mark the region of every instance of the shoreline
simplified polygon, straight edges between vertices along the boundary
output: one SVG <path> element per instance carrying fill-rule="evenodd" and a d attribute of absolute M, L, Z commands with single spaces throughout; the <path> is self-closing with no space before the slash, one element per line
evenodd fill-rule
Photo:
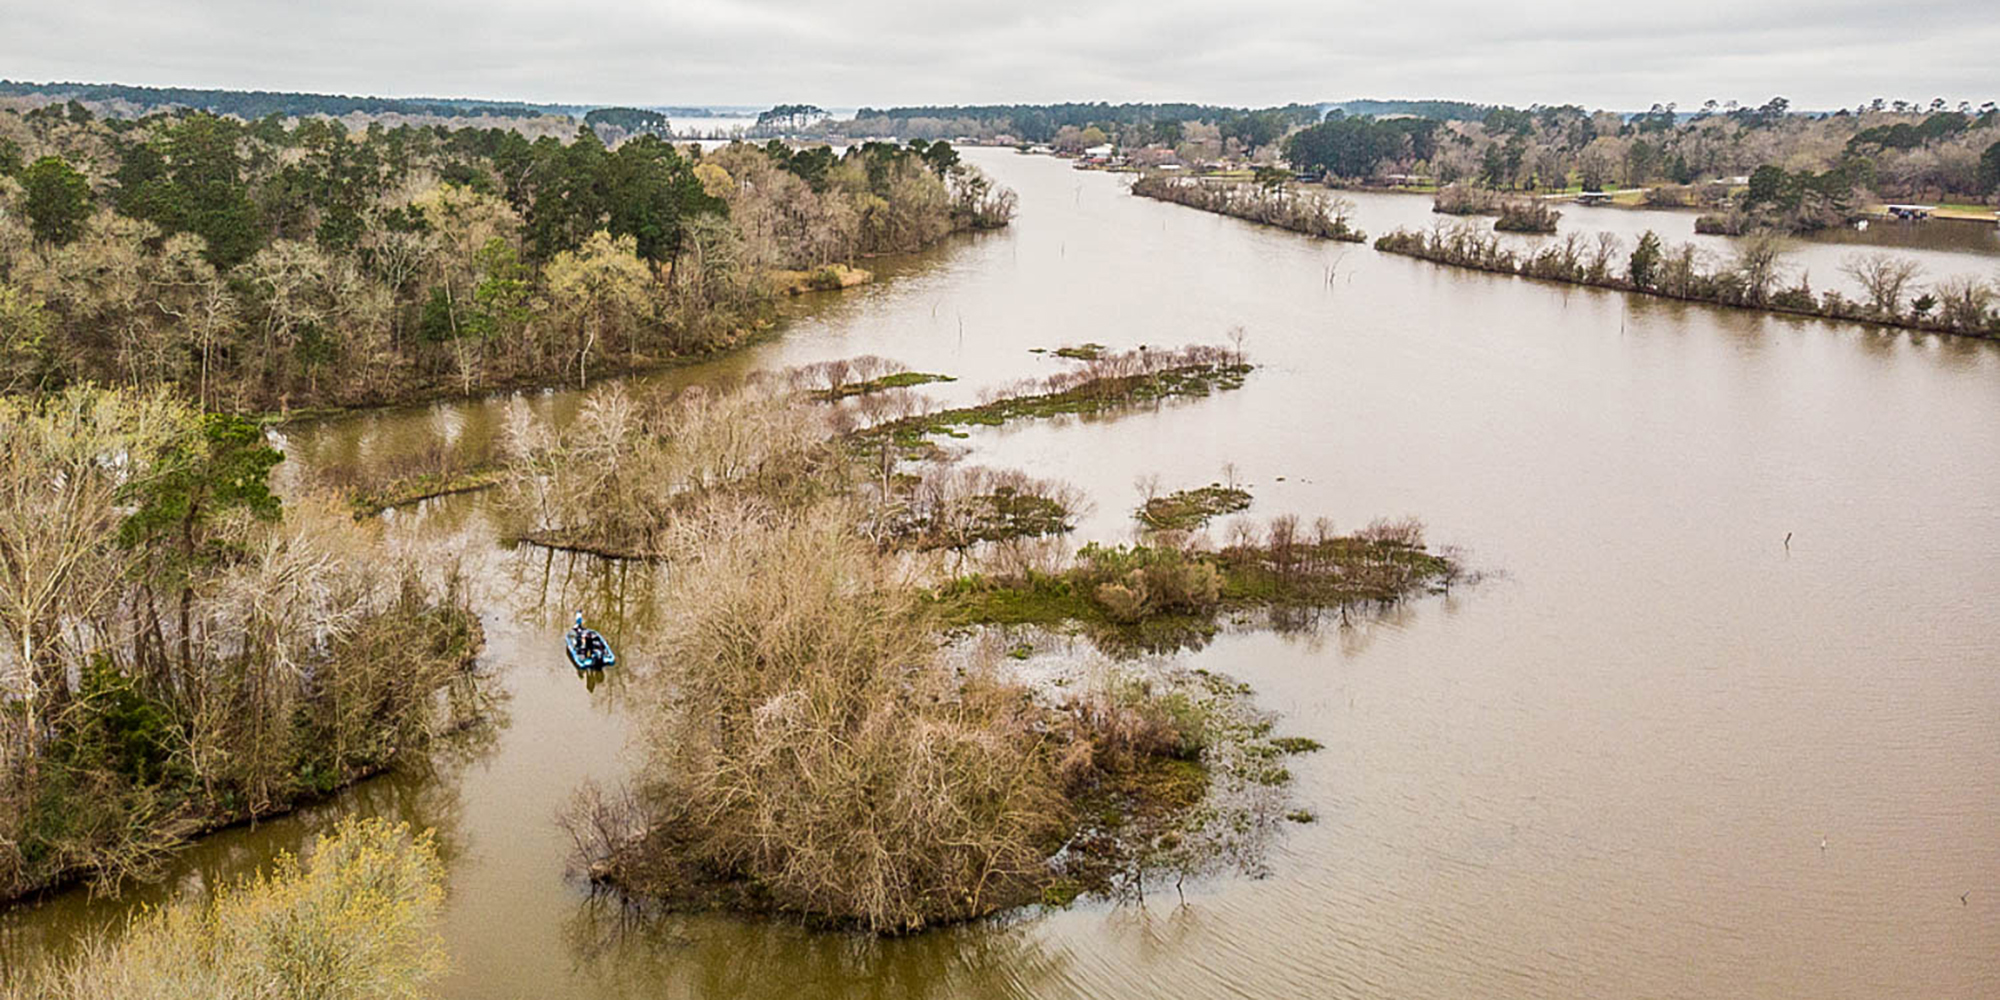
<path fill-rule="evenodd" d="M 830 265 L 812 272 L 774 272 L 773 293 L 757 302 L 755 312 L 733 330 L 734 338 L 725 344 L 694 353 L 659 356 L 628 355 L 625 364 L 608 358 L 586 386 L 575 386 L 564 377 L 553 381 L 545 376 L 527 375 L 482 386 L 470 392 L 440 385 L 416 389 L 407 398 L 342 405 L 304 406 L 288 409 L 246 411 L 243 416 L 268 427 L 282 427 L 427 406 L 445 400 L 465 401 L 495 398 L 522 392 L 582 390 L 601 382 L 660 373 L 709 362 L 762 343 L 781 332 L 789 318 L 782 309 L 787 302 L 807 299 L 815 292 L 843 292 L 882 281 L 874 271 L 849 264 Z M 938 250 L 956 238 L 972 236 L 1004 227 L 968 227 L 954 230 L 934 243 L 909 251 L 868 256 L 862 259 L 914 256 Z M 830 270 L 840 274 L 840 284 L 816 287 L 808 284 L 815 275 Z M 796 275 L 797 281 L 781 280 Z"/>
<path fill-rule="evenodd" d="M 360 784 L 395 771 L 407 763 L 400 752 L 388 759 L 350 772 L 324 790 L 306 789 L 280 807 L 260 812 L 252 810 L 219 811 L 185 817 L 195 825 L 174 834 L 161 853 L 170 856 L 209 837 L 266 820 L 280 818 L 334 800 Z M 0 889 L 0 911 L 37 904 L 53 896 L 71 891 L 106 870 L 101 864 L 81 863 L 62 869 L 41 882 L 10 892 Z M 478 660 L 486 645 L 486 630 L 477 613 L 467 613 L 471 641 L 461 655 L 458 679 L 478 678 Z M 458 721 L 437 731 L 431 739 L 438 741 L 454 739 L 491 720 L 484 713 Z M 118 883 L 136 877 L 128 872 L 117 877 Z M 421 752 L 429 753 L 433 746 L 425 745 Z M 115 886 L 110 894 L 118 895 Z"/>
<path fill-rule="evenodd" d="M 1528 273 L 1521 262 L 1511 266 L 1489 265 L 1451 260 L 1415 250 L 1382 245 L 1398 234 L 1392 233 L 1377 240 L 1374 248 L 1380 252 L 1425 261 L 1433 264 L 1572 287 L 1581 287 L 1640 295 L 1682 302 L 1839 323 L 1843 322 L 1911 332 L 1938 334 L 1990 341 L 2000 339 L 2000 330 L 1961 330 L 1943 323 L 1834 312 L 1816 305 L 1810 308 L 1786 305 L 1773 301 L 1761 303 L 1734 301 L 1713 297 L 1675 294 L 1661 289 L 1640 287 L 1623 278 L 1608 278 L 1602 281 L 1578 280 Z M 1422 235 L 1400 231 L 1406 236 L 1418 237 Z"/>

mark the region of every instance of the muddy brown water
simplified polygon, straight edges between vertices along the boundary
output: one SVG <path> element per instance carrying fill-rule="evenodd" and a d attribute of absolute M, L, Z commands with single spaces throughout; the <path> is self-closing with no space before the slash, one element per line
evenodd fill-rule
<path fill-rule="evenodd" d="M 1211 482 L 1231 462 L 1255 494 L 1252 516 L 1294 512 L 1353 528 L 1376 516 L 1419 515 L 1435 543 L 1462 545 L 1488 579 L 1342 629 L 1231 632 L 1182 660 L 1246 680 L 1285 733 L 1317 738 L 1326 749 L 1293 761 L 1294 796 L 1318 821 L 1284 828 L 1264 858 L 1265 877 L 1216 876 L 1135 905 L 1087 902 L 888 942 L 719 916 L 636 918 L 563 878 L 566 841 L 550 818 L 581 781 L 625 774 L 636 686 L 617 669 L 592 688 L 561 658 L 561 619 L 579 605 L 637 652 L 658 614 L 641 583 L 589 559 L 495 546 L 487 498 L 458 496 L 391 515 L 391 529 L 464 540 L 490 639 L 484 662 L 507 697 L 501 724 L 425 774 L 376 779 L 304 813 L 213 837 L 180 855 L 165 888 L 190 888 L 255 868 L 351 813 L 396 816 L 439 829 L 449 857 L 447 997 L 1643 996 L 2000 997 L 2000 345 L 1676 303 L 1465 272 L 1129 197 L 1113 175 L 1074 172 L 1056 160 L 983 149 L 966 154 L 1021 193 L 1016 225 L 885 266 L 880 284 L 800 302 L 780 335 L 718 362 L 650 377 L 684 383 L 868 352 L 962 379 L 925 390 L 950 402 L 1066 363 L 1028 349 L 1094 341 L 1117 347 L 1216 341 L 1237 323 L 1259 368 L 1242 390 L 1106 420 L 1040 422 L 975 432 L 968 461 L 1067 479 L 1096 499 L 1078 538 L 1126 538 L 1137 477 L 1157 473 L 1165 489 Z M 476 449 L 497 434 L 499 402 L 486 400 L 389 411 L 287 429 L 289 476 L 314 463 L 375 461 L 443 435 Z M 2000 270 L 2000 240 L 1979 230 L 1879 226 L 1797 246 L 1793 259 L 1824 286 L 1856 243 L 1914 251 L 1933 274 Z M 109 903 L 71 892 L 0 914 L 0 952 L 12 969 L 166 890 L 151 888 Z M 1571 208 L 1566 228 L 1691 238 L 1692 214 Z M 1357 197 L 1358 222 L 1372 233 L 1431 223 L 1424 197 Z M 557 414 L 575 408 L 573 392 L 528 395 Z"/>

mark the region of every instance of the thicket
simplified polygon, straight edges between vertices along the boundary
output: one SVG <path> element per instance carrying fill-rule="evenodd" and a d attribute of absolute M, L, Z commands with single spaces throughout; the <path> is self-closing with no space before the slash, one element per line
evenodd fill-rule
<path fill-rule="evenodd" d="M 913 565 L 886 555 L 863 532 L 863 512 L 837 501 L 791 512 L 742 502 L 706 506 L 675 531 L 674 625 L 659 697 L 645 723 L 645 771 L 627 797 L 587 788 L 566 819 L 591 878 L 678 906 L 785 912 L 880 933 L 907 932 L 1038 901 L 1065 901 L 1083 890 L 1111 890 L 1121 875 L 1143 883 L 1147 870 L 1197 871 L 1254 829 L 1255 817 L 1243 811 L 1201 808 L 1217 772 L 1271 786 L 1285 781 L 1265 726 L 1245 725 L 1240 691 L 1114 677 L 1058 700 L 984 661 L 948 657 Z"/>
<path fill-rule="evenodd" d="M 1864 160 L 1851 160 L 1825 172 L 1791 171 L 1772 165 L 1761 166 L 1749 176 L 1749 185 L 1720 212 L 1705 214 L 1695 219 L 1696 232 L 1709 234 L 1740 235 L 1763 228 L 1790 233 L 1804 233 L 1844 225 L 1858 218 L 1872 179 L 1873 165 Z"/>
<path fill-rule="evenodd" d="M 932 438 L 963 437 L 964 428 L 1026 418 L 1097 414 L 1176 397 L 1202 395 L 1239 385 L 1250 367 L 1223 348 L 1192 347 L 1101 355 L 1060 374 L 994 390 L 989 402 L 939 410 L 913 388 L 937 379 L 876 357 L 848 359 L 748 379 L 735 387 L 634 392 L 619 384 L 590 394 L 576 420 L 559 427 L 517 401 L 508 411 L 505 454 L 498 478 L 521 540 L 617 557 L 660 558 L 671 525 L 699 502 L 722 496 L 751 498 L 793 509 L 830 496 L 854 495 L 867 501 L 869 535 L 885 548 L 945 549 L 961 553 L 980 542 L 1066 532 L 1082 500 L 1060 485 L 1012 473 L 932 467 L 918 475 L 904 469 L 908 462 L 949 457 Z"/>
<path fill-rule="evenodd" d="M 1455 215 L 1498 214 L 1503 199 L 1500 194 L 1492 190 L 1463 183 L 1453 183 L 1440 189 L 1434 197 L 1432 212 Z"/>
<path fill-rule="evenodd" d="M 266 445 L 261 430 L 242 418 L 199 414 L 160 391 L 138 392 L 79 388 L 31 399 L 0 398 L 0 683 L 0 896 L 12 896 L 87 874 L 108 885 L 125 875 L 148 875 L 165 852 L 189 836 L 238 820 L 272 814 L 418 755 L 435 736 L 477 717 L 479 705 L 470 669 L 482 635 L 449 561 L 396 558 L 336 500 L 307 496 L 282 507 L 265 483 L 280 455 Z"/>
<path fill-rule="evenodd" d="M 48 390 L 83 382 L 170 386 L 205 409 L 235 411 L 362 405 L 556 379 L 586 382 L 593 373 L 728 347 L 764 320 L 775 268 L 816 269 L 871 254 L 919 249 L 956 230 L 1006 224 L 1013 195 L 935 149 L 871 144 L 838 157 L 735 145 L 708 155 L 642 134 L 609 149 L 585 126 L 567 143 L 501 129 L 380 127 L 354 133 L 332 120 L 242 122 L 198 112 L 114 122 L 42 112 L 0 114 L 0 147 L 19 152 L 17 174 L 0 185 L 0 391 Z M 785 167 L 802 156 L 822 165 L 810 183 Z"/>
<path fill-rule="evenodd" d="M 1976 109 L 1968 101 L 1950 109 L 1941 99 L 1926 106 L 1880 100 L 1820 115 L 1795 113 L 1783 97 L 1757 105 L 1710 102 L 1690 113 L 1665 104 L 1635 116 L 1571 105 L 1458 109 L 1440 123 L 1408 118 L 1332 120 L 1294 133 L 1283 142 L 1285 156 L 1296 168 L 1359 181 L 1395 173 L 1420 176 L 1442 184 L 1465 183 L 1496 191 L 1551 191 L 1668 185 L 1700 193 L 1703 204 L 1762 169 L 1820 185 L 1835 200 L 1846 200 L 1851 191 L 1886 199 L 1991 199 L 2000 185 L 2000 113 L 1991 101 Z M 1760 207 L 1768 226 L 1789 220 L 1809 227 L 1830 214 L 1822 204 Z"/>
<path fill-rule="evenodd" d="M 1561 213 L 1546 202 L 1539 199 L 1507 199 L 1500 204 L 1494 227 L 1496 231 L 1525 233 L 1548 234 L 1556 232 Z"/>
<path fill-rule="evenodd" d="M 437 928 L 444 901 L 444 873 L 431 837 L 379 820 L 345 820 L 317 842 L 308 860 L 282 853 L 269 870 L 239 882 L 185 893 L 162 907 L 140 911 L 114 933 L 86 937 L 71 958 L 29 971 L 0 989 L 0 997 L 23 1000 L 257 1000 L 274 997 L 350 1000 L 427 996 L 426 986 L 444 974 L 449 964 Z"/>
<path fill-rule="evenodd" d="M 522 526 L 518 534 L 526 540 L 611 555 L 652 556 L 663 554 L 666 534 L 696 501 L 721 493 L 760 497 L 792 506 L 844 489 L 851 478 L 848 459 L 836 437 L 835 412 L 782 379 L 755 379 L 733 389 L 632 392 L 619 383 L 592 392 L 575 420 L 560 428 L 532 415 L 525 402 L 515 401 L 507 413 L 505 497 Z"/>
<path fill-rule="evenodd" d="M 1499 237 L 1471 225 L 1438 225 L 1427 231 L 1398 230 L 1376 240 L 1376 249 L 1481 270 L 1720 304 L 1974 336 L 2000 336 L 2000 288 L 1975 274 L 1943 277 L 1920 290 L 1915 282 L 1922 270 L 1913 260 L 1880 253 L 1851 255 L 1842 268 L 1864 288 L 1867 298 L 1859 301 L 1833 289 L 1815 292 L 1804 272 L 1794 276 L 1785 264 L 1783 242 L 1775 232 L 1760 229 L 1740 239 L 1729 257 L 1720 260 L 1689 243 L 1668 247 L 1649 230 L 1626 256 L 1621 238 L 1607 232 L 1590 241 L 1575 233 L 1525 253 L 1503 243 Z"/>
<path fill-rule="evenodd" d="M 1314 237 L 1362 243 L 1366 235 L 1353 227 L 1350 220 L 1352 204 L 1323 190 L 1226 182 L 1215 182 L 1147 173 L 1134 181 L 1131 188 L 1134 194 L 1288 229 Z"/>

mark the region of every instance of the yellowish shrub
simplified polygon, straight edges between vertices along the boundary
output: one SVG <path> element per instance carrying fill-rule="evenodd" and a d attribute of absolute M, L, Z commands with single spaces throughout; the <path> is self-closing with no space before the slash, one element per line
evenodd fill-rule
<path fill-rule="evenodd" d="M 414 835 L 406 825 L 349 819 L 320 841 L 309 862 L 281 854 L 269 872 L 217 890 L 205 900 L 187 896 L 133 917 L 121 936 L 87 940 L 74 958 L 45 968 L 6 988 L 7 1000 L 37 997 L 49 1000 L 261 1000 L 268 997 L 308 997 L 324 1000 L 418 997 L 449 965 L 436 926 L 444 898 L 442 868 L 429 832 Z"/>

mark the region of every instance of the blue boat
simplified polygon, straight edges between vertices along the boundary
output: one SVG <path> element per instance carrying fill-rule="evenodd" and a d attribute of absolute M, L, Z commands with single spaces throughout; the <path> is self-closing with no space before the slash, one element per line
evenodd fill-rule
<path fill-rule="evenodd" d="M 601 635 L 594 630 L 583 627 L 580 611 L 576 617 L 574 626 L 565 634 L 565 647 L 570 660 L 576 668 L 590 670 L 599 669 L 616 664 L 615 653 Z"/>
<path fill-rule="evenodd" d="M 599 669 L 615 664 L 616 655 L 600 634 L 593 630 L 584 629 L 580 635 L 573 631 L 565 636 L 565 645 L 569 659 L 579 669 Z"/>

